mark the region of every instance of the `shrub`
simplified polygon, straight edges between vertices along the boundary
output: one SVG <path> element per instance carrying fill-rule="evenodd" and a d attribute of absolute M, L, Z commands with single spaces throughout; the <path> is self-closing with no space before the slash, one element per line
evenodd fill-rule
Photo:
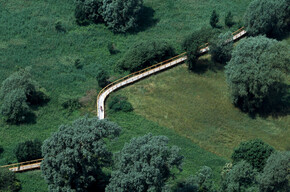
<path fill-rule="evenodd" d="M 107 47 L 111 55 L 116 54 L 119 52 L 116 48 L 116 45 L 114 43 L 110 42 L 111 43 L 108 43 Z"/>
<path fill-rule="evenodd" d="M 131 47 L 119 61 L 118 64 L 118 68 L 123 70 L 127 70 L 131 72 L 134 72 L 150 66 L 175 56 L 175 51 L 172 46 L 167 43 L 168 42 L 158 41 L 146 41 L 148 42 L 143 42 L 135 44 L 133 47 Z"/>
<path fill-rule="evenodd" d="M 211 24 L 212 28 L 216 28 L 217 26 L 218 21 L 219 23 L 219 16 L 214 9 L 213 11 L 210 18 L 210 26 Z"/>
<path fill-rule="evenodd" d="M 225 19 L 225 25 L 229 27 L 232 27 L 235 23 L 233 20 L 233 16 L 231 12 L 232 11 L 229 11 L 226 16 Z"/>
<path fill-rule="evenodd" d="M 55 23 L 55 27 L 56 31 L 62 33 L 66 33 L 66 30 L 61 21 L 58 21 Z"/>
<path fill-rule="evenodd" d="M 228 32 L 224 34 L 221 34 L 215 39 L 211 41 L 210 45 L 210 49 L 211 59 L 215 62 L 223 63 L 224 64 L 230 60 L 231 59 L 231 55 L 233 48 L 233 41 L 228 41 L 233 38 L 233 35 L 230 33 L 232 32 Z"/>
<path fill-rule="evenodd" d="M 6 168 L 0 168 L 0 191 L 3 192 L 17 192 L 21 190 L 21 184 L 19 180 L 16 177 L 15 173 Z"/>
<path fill-rule="evenodd" d="M 217 30 L 206 28 L 201 28 L 203 29 L 194 32 L 190 35 L 185 38 L 182 44 L 182 46 L 183 50 L 187 52 L 187 57 L 188 69 L 191 70 L 195 70 L 196 68 L 196 63 L 198 59 L 198 58 L 201 54 L 200 53 L 200 46 L 210 41 L 214 37 L 217 32 Z"/>
<path fill-rule="evenodd" d="M 114 32 L 126 32 L 135 28 L 138 26 L 138 19 L 140 15 L 142 7 L 143 7 L 143 0 L 104 0 L 102 8 L 103 12 L 102 13 L 104 20 L 110 29 Z"/>
<path fill-rule="evenodd" d="M 109 75 L 107 71 L 105 69 L 101 68 L 100 68 L 97 73 L 96 77 L 96 81 L 97 80 L 100 87 L 103 88 L 107 86 L 110 82 L 108 81 L 109 77 Z"/>
<path fill-rule="evenodd" d="M 3 146 L 0 145 L 0 156 L 4 151 L 4 150 Z"/>
<path fill-rule="evenodd" d="M 255 36 L 261 34 L 265 34 L 269 37 L 279 38 L 283 35 L 288 33 L 290 28 L 290 0 L 253 0 L 250 4 L 245 13 L 244 18 L 245 24 L 247 28 L 247 32 L 251 35 Z"/>
<path fill-rule="evenodd" d="M 19 162 L 23 162 L 38 159 L 42 158 L 42 155 L 41 150 L 42 144 L 40 140 L 34 139 L 36 140 L 31 140 L 23 142 L 18 144 L 15 150 L 15 154 L 18 161 Z"/>
<path fill-rule="evenodd" d="M 114 123 L 104 120 L 100 120 L 96 117 L 94 118 L 81 118 L 73 122 L 72 125 L 64 125 L 60 126 L 59 131 L 54 134 L 44 142 L 42 149 L 44 157 L 41 168 L 43 175 L 49 186 L 49 191 L 73 191 L 85 192 L 96 191 L 103 191 L 106 179 L 106 176 L 102 169 L 110 166 L 112 161 L 112 154 L 105 145 L 110 139 L 114 139 L 120 134 L 121 128 Z"/>
<path fill-rule="evenodd" d="M 26 102 L 27 98 L 26 99 L 25 92 L 21 89 L 16 89 L 11 91 L 6 95 L 5 96 L 3 100 L 3 103 L 0 109 L 1 114 L 4 116 L 6 121 L 10 123 L 16 124 L 18 123 L 25 122 L 25 121 L 27 117 L 31 112 L 30 108 L 29 107 Z"/>
<path fill-rule="evenodd" d="M 239 147 L 235 149 L 231 157 L 234 163 L 236 163 L 242 160 L 246 161 L 253 166 L 253 168 L 257 169 L 258 171 L 262 171 L 264 167 L 269 156 L 274 152 L 274 148 L 271 146 L 258 139 L 254 139 L 256 140 L 251 140 L 246 142 L 242 142 L 239 146 Z"/>
<path fill-rule="evenodd" d="M 110 100 L 108 104 L 110 109 L 114 111 L 114 112 L 121 111 L 128 112 L 133 111 L 133 106 L 128 102 L 126 97 L 123 97 L 119 95 L 114 96 L 111 100 Z"/>
<path fill-rule="evenodd" d="M 72 112 L 81 108 L 81 105 L 79 101 L 79 98 L 72 98 L 74 97 L 63 95 L 65 96 L 60 96 L 60 98 L 59 99 L 62 107 L 70 112 Z"/>
<path fill-rule="evenodd" d="M 290 70 L 289 59 L 290 59 L 289 50 L 289 46 L 282 43 L 279 43 L 275 40 L 261 36 L 256 37 L 252 37 L 241 40 L 233 52 L 231 60 L 228 63 L 225 70 L 227 82 L 230 88 L 232 97 L 233 103 L 244 111 L 252 113 L 262 111 L 262 107 L 271 104 L 276 99 L 278 103 L 278 98 L 270 97 L 272 93 L 277 93 L 280 88 L 279 84 L 283 83 L 285 76 Z M 274 105 L 270 107 L 276 107 Z"/>
<path fill-rule="evenodd" d="M 102 22 L 102 14 L 101 16 L 102 11 L 101 6 L 102 8 L 102 1 L 100 0 L 76 0 L 75 16 L 77 24 L 80 25 L 84 25 L 88 24 L 92 22 L 95 23 Z"/>
<path fill-rule="evenodd" d="M 75 68 L 78 69 L 82 69 L 83 67 L 83 65 L 80 59 L 76 59 L 74 63 Z"/>

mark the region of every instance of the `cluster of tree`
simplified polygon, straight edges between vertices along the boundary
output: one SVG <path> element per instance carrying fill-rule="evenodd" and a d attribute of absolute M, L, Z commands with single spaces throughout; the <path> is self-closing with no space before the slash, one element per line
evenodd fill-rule
<path fill-rule="evenodd" d="M 247 28 L 247 32 L 251 35 L 255 36 L 260 34 L 264 35 L 264 33 L 268 37 L 280 38 L 284 35 L 289 34 L 290 26 L 290 0 L 253 0 L 250 4 L 246 11 L 244 17 L 244 21 Z"/>
<path fill-rule="evenodd" d="M 168 43 L 163 41 L 148 41 L 144 42 L 140 42 L 131 47 L 119 61 L 117 65 L 118 68 L 122 70 L 127 70 L 131 72 L 134 72 L 150 66 L 163 61 L 172 57 L 175 56 L 175 51 L 173 47 Z"/>
<path fill-rule="evenodd" d="M 232 54 L 232 58 L 227 64 L 225 72 L 226 74 L 226 79 L 231 91 L 233 103 L 244 111 L 249 112 L 257 112 L 262 109 L 265 111 L 265 105 L 269 108 L 274 108 L 280 106 L 286 110 L 289 110 L 289 87 L 283 85 L 285 77 L 290 70 L 289 62 L 290 58 L 289 51 L 290 53 L 289 46 L 281 42 L 279 42 L 273 39 L 269 39 L 263 36 L 257 36 L 244 39 L 237 45 Z M 287 100 L 288 104 L 284 102 L 282 102 Z"/>
<path fill-rule="evenodd" d="M 90 22 L 97 23 L 101 22 L 105 22 L 110 29 L 114 32 L 126 32 L 135 28 L 138 26 L 139 19 L 143 6 L 143 0 L 77 0 L 76 3 L 75 15 L 77 23 L 81 25 L 89 24 Z"/>
<path fill-rule="evenodd" d="M 60 126 L 59 131 L 55 133 L 44 142 L 42 149 L 44 160 L 42 163 L 41 169 L 51 191 L 105 191 L 123 191 L 134 191 L 138 192 L 153 191 L 161 191 L 165 186 L 166 181 L 174 176 L 172 170 L 174 167 L 180 170 L 183 156 L 179 155 L 179 148 L 174 146 L 168 147 L 168 138 L 163 136 L 155 136 L 148 134 L 142 137 L 134 138 L 130 142 L 125 144 L 124 148 L 116 154 L 115 163 L 110 180 L 108 175 L 104 172 L 105 168 L 113 166 L 112 152 L 107 149 L 106 145 L 109 139 L 114 139 L 120 134 L 121 128 L 116 124 L 106 120 L 99 120 L 96 118 L 86 118 L 77 119 L 72 125 L 64 125 Z"/>
<path fill-rule="evenodd" d="M 251 191 L 270 192 L 274 191 L 287 192 L 289 188 L 289 183 L 288 179 L 290 175 L 288 171 L 289 167 L 290 157 L 290 151 L 284 152 L 275 151 L 272 147 L 265 143 L 260 140 L 251 140 L 253 141 L 244 142 L 235 150 L 232 156 L 233 162 L 233 166 L 228 167 L 228 169 L 224 172 L 222 176 L 221 191 L 227 192 L 242 191 Z"/>
<path fill-rule="evenodd" d="M 6 121 L 12 123 L 20 123 L 26 121 L 29 116 L 33 113 L 30 107 L 40 105 L 49 100 L 47 96 L 41 91 L 38 85 L 35 81 L 31 79 L 30 68 L 26 68 L 18 71 L 12 74 L 12 75 L 2 82 L 2 86 L 0 90 L 0 98 L 2 101 L 2 105 L 0 109 L 1 114 L 4 116 Z"/>

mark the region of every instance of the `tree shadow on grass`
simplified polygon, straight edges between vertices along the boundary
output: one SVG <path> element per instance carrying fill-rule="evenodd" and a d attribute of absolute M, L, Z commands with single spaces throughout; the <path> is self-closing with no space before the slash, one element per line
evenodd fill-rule
<path fill-rule="evenodd" d="M 129 32 L 132 34 L 135 34 L 139 32 L 144 31 L 154 26 L 158 23 L 159 20 L 154 18 L 155 11 L 151 7 L 143 6 L 139 17 L 138 20 L 138 27 L 137 27 Z"/>
<path fill-rule="evenodd" d="M 198 74 L 202 74 L 210 70 L 214 72 L 216 72 L 224 69 L 224 65 L 219 63 L 214 62 L 208 59 L 199 59 L 196 63 L 196 64 L 193 70 L 191 71 Z"/>

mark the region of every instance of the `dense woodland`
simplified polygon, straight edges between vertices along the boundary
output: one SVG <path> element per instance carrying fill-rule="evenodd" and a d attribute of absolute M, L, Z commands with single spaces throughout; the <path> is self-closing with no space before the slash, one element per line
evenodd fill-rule
<path fill-rule="evenodd" d="M 237 13 L 216 2 L 215 6 L 205 10 L 206 16 L 200 16 L 203 24 L 191 27 L 180 25 L 181 21 L 173 21 L 177 26 L 161 25 L 165 28 L 157 28 L 163 23 L 162 17 L 154 16 L 155 12 L 170 9 L 179 10 L 178 15 L 187 14 L 185 7 L 179 7 L 175 1 L 162 2 L 141 0 L 68 0 L 59 3 L 63 9 L 53 10 L 50 0 L 45 5 L 51 15 L 57 15 L 52 19 L 41 17 L 46 13 L 42 8 L 30 14 L 28 8 L 15 8 L 23 3 L 38 7 L 38 1 L 27 2 L 17 0 L 12 3 L 7 1 L 0 2 L 0 71 L 1 75 L 0 102 L 0 161 L 1 165 L 43 158 L 40 171 L 15 174 L 6 168 L 0 168 L 0 191 L 10 192 L 25 191 L 60 191 L 153 192 L 171 191 L 176 192 L 287 192 L 290 188 L 289 116 L 290 108 L 290 48 L 289 44 L 290 18 L 290 0 L 250 0 L 240 5 L 237 0 L 230 3 L 245 7 Z M 200 142 L 198 137 L 192 139 L 185 129 L 176 124 L 173 130 L 163 125 L 170 121 L 167 117 L 155 123 L 138 111 L 146 105 L 137 107 L 139 102 L 133 95 L 142 89 L 141 95 L 147 100 L 149 91 L 154 92 L 155 87 L 148 91 L 146 87 L 153 84 L 148 77 L 143 85 L 139 81 L 137 87 L 129 88 L 131 94 L 123 90 L 110 96 L 107 102 L 108 113 L 106 120 L 99 120 L 96 116 L 95 103 L 98 91 L 118 78 L 145 68 L 170 58 L 182 52 L 187 52 L 186 73 L 204 79 L 208 78 L 207 70 L 216 77 L 222 74 L 227 93 L 222 98 L 229 103 L 232 113 L 238 113 L 241 117 L 233 119 L 231 130 L 240 134 L 234 127 L 243 116 L 258 124 L 261 130 L 257 136 L 252 136 L 249 128 L 244 128 L 250 136 L 242 136 L 236 141 L 230 141 L 231 146 L 225 149 L 221 147 L 216 151 Z M 233 32 L 244 26 L 248 35 L 236 42 L 230 41 L 233 37 Z M 175 107 L 166 104 L 165 98 L 173 94 L 171 89 L 165 95 L 161 92 L 155 96 L 164 100 L 163 105 L 170 110 Z M 209 43 L 210 52 L 203 56 L 199 50 L 204 43 Z M 280 139 L 267 133 L 282 130 L 275 135 L 283 135 L 283 140 L 279 146 Z M 263 122 L 267 124 L 274 124 L 275 130 L 262 127 Z M 18 16 L 16 9 L 25 12 L 25 17 Z M 218 130 L 225 125 L 216 120 Z M 145 103 L 155 106 L 153 98 Z M 178 82 L 177 76 L 169 76 L 174 81 Z M 168 18 L 166 10 L 160 14 Z M 204 136 L 200 140 L 211 140 Z M 207 113 L 202 115 L 211 120 Z M 186 84 L 193 87 L 194 82 Z M 222 144 L 228 141 L 217 141 Z M 190 101 L 196 98 L 186 98 Z M 196 125 L 203 127 L 202 123 Z"/>

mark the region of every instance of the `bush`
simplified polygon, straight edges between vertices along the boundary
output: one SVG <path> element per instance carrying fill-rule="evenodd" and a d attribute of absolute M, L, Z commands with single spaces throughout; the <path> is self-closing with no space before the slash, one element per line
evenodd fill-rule
<path fill-rule="evenodd" d="M 80 59 L 76 59 L 74 63 L 75 68 L 78 69 L 82 69 L 83 67 L 83 65 Z"/>
<path fill-rule="evenodd" d="M 4 150 L 3 146 L 0 145 L 0 156 L 4 151 Z"/>
<path fill-rule="evenodd" d="M 276 86 L 283 83 L 286 75 L 290 69 L 289 61 L 290 57 L 289 52 L 289 46 L 271 39 L 262 36 L 252 37 L 241 40 L 239 44 L 236 47 L 232 54 L 232 58 L 225 68 L 226 78 L 231 91 L 233 103 L 244 111 L 252 113 L 261 111 L 262 112 L 264 111 L 262 107 L 267 106 L 272 103 L 271 108 L 276 108 L 275 103 L 278 102 L 281 96 L 277 95 L 277 97 L 271 97 L 271 94 L 278 93 L 281 86 Z"/>
<path fill-rule="evenodd" d="M 231 32 L 228 32 L 224 34 L 221 34 L 215 39 L 211 41 L 210 45 L 210 49 L 211 59 L 215 62 L 223 63 L 224 64 L 230 60 L 231 59 L 231 55 L 233 48 L 233 41 L 228 41 L 233 38 L 233 36 Z"/>
<path fill-rule="evenodd" d="M 231 12 L 232 11 L 229 11 L 226 16 L 225 19 L 225 25 L 229 27 L 232 27 L 235 23 L 233 20 L 233 16 Z"/>
<path fill-rule="evenodd" d="M 116 45 L 114 43 L 110 42 L 111 43 L 108 43 L 107 47 L 111 55 L 117 54 L 119 52 L 116 48 Z"/>
<path fill-rule="evenodd" d="M 211 15 L 210 22 L 210 26 L 211 24 L 212 28 L 216 28 L 217 26 L 218 21 L 219 23 L 219 16 L 214 9 Z"/>
<path fill-rule="evenodd" d="M 102 1 L 100 0 L 76 0 L 75 16 L 77 24 L 80 25 L 86 25 L 92 22 L 95 23 L 102 22 L 102 14 L 101 16 L 102 10 Z"/>
<path fill-rule="evenodd" d="M 104 0 L 102 8 L 103 12 L 102 13 L 104 20 L 110 29 L 114 32 L 126 32 L 135 28 L 138 26 L 138 21 L 143 5 L 143 0 Z"/>
<path fill-rule="evenodd" d="M 0 191 L 3 192 L 17 192 L 21 190 L 21 184 L 19 180 L 16 177 L 15 173 L 6 168 L 0 168 Z"/>
<path fill-rule="evenodd" d="M 188 60 L 187 58 L 188 68 L 190 70 L 195 70 L 196 68 L 196 63 L 198 59 L 198 58 L 201 54 L 200 53 L 200 46 L 201 46 L 206 43 L 207 43 L 213 38 L 214 38 L 218 31 L 213 29 L 205 28 L 201 28 L 203 29 L 194 32 L 190 35 L 185 38 L 182 44 L 182 46 L 183 50 L 187 52 L 187 54 Z"/>
<path fill-rule="evenodd" d="M 1 114 L 5 117 L 5 119 L 7 122 L 15 124 L 25 122 L 28 116 L 31 112 L 30 108 L 29 107 L 26 102 L 27 99 L 25 93 L 22 89 L 16 89 L 11 91 L 6 95 L 5 96 L 3 100 L 3 103 L 0 109 Z"/>
<path fill-rule="evenodd" d="M 97 73 L 96 77 L 96 81 L 97 80 L 100 87 L 103 88 L 105 87 L 109 84 L 111 83 L 108 81 L 109 77 L 109 75 L 107 71 L 105 69 L 101 68 L 100 68 Z"/>
<path fill-rule="evenodd" d="M 131 72 L 134 72 L 145 68 L 175 56 L 175 51 L 171 45 L 166 42 L 162 41 L 146 41 L 148 42 L 143 42 L 135 44 L 133 47 L 131 47 L 119 61 L 118 64 L 118 68 L 122 70 L 127 70 Z"/>
<path fill-rule="evenodd" d="M 128 112 L 133 111 L 133 106 L 128 102 L 126 97 L 123 97 L 119 95 L 114 96 L 112 99 L 111 98 L 108 104 L 110 109 L 114 111 L 115 112 L 119 111 Z"/>
<path fill-rule="evenodd" d="M 239 147 L 235 149 L 231 157 L 234 163 L 236 163 L 243 160 L 247 161 L 252 166 L 259 171 L 262 171 L 264 167 L 269 156 L 274 152 L 274 148 L 271 146 L 258 139 L 254 139 L 256 140 L 251 140 L 246 142 L 242 142 L 239 146 Z"/>
<path fill-rule="evenodd" d="M 57 21 L 55 24 L 55 28 L 57 32 L 64 33 L 66 33 L 66 29 L 65 28 L 61 22 L 62 21 Z"/>
<path fill-rule="evenodd" d="M 70 96 L 63 95 L 65 96 L 61 96 L 59 99 L 62 107 L 70 112 L 72 112 L 81 108 L 81 105 L 79 101 L 79 98 L 73 98 Z"/>
<path fill-rule="evenodd" d="M 34 139 L 36 140 L 31 140 L 23 142 L 18 144 L 15 150 L 15 154 L 18 161 L 19 162 L 23 162 L 38 159 L 42 158 L 42 155 L 41 150 L 42 144 L 40 140 Z"/>
<path fill-rule="evenodd" d="M 247 28 L 247 32 L 251 35 L 255 36 L 261 34 L 265 34 L 269 37 L 281 38 L 282 35 L 289 33 L 290 27 L 290 0 L 253 0 L 250 4 L 246 11 L 244 16 L 245 24 Z"/>

